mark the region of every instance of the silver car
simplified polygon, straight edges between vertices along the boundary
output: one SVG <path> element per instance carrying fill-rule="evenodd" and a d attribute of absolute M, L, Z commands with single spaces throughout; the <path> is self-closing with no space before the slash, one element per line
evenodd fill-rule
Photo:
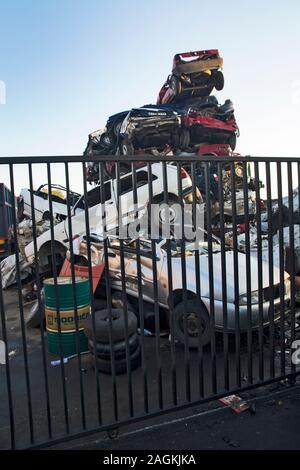
<path fill-rule="evenodd" d="M 171 255 L 171 262 L 168 269 L 167 248 L 167 240 L 162 240 L 155 243 L 156 251 L 154 258 L 150 240 L 140 239 L 141 287 L 144 301 L 154 303 L 153 261 L 156 263 L 157 272 L 158 304 L 169 312 L 168 319 L 172 314 L 174 333 L 179 341 L 184 342 L 185 338 L 184 331 L 188 333 L 188 343 L 190 347 L 198 347 L 200 341 L 203 345 L 209 343 L 211 336 L 211 324 L 210 320 L 211 312 L 208 244 L 204 241 L 197 246 L 197 252 L 195 245 L 186 243 L 184 256 L 181 255 L 180 242 L 170 241 Z M 236 328 L 236 317 L 238 313 L 241 333 L 248 330 L 248 316 L 246 272 L 246 254 L 237 252 L 238 280 L 238 296 L 239 301 L 236 310 L 235 297 L 234 268 L 234 251 L 228 247 L 225 252 L 226 273 L 227 319 L 227 332 L 234 332 Z M 262 308 L 259 307 L 258 263 L 256 256 L 250 256 L 251 278 L 251 328 L 258 328 L 259 324 L 268 325 L 270 320 L 270 300 L 271 290 L 269 284 L 269 265 L 262 261 Z M 221 246 L 215 238 L 212 244 L 212 276 L 213 280 L 212 301 L 214 308 L 215 330 L 223 330 L 226 309 L 224 308 L 222 290 L 222 275 Z M 137 260 L 137 241 L 123 242 L 124 250 L 124 256 L 126 292 L 127 296 L 139 297 L 138 267 Z M 111 286 L 114 290 L 122 290 L 122 279 L 120 251 L 120 240 L 109 240 L 108 247 L 108 257 Z M 274 286 L 273 291 L 274 319 L 275 323 L 280 317 L 280 298 L 279 294 L 280 274 L 279 268 L 274 266 L 273 273 Z M 103 242 L 92 237 L 91 250 L 92 264 L 99 264 L 104 263 Z M 288 301 L 290 294 L 290 283 L 288 274 L 284 272 L 284 302 Z M 200 298 L 197 294 L 197 281 L 195 265 L 195 256 L 199 256 L 199 274 Z M 80 243 L 80 255 L 87 256 L 87 244 L 83 238 Z M 186 275 L 186 301 L 183 300 L 183 294 L 184 264 Z M 172 280 L 171 290 L 168 278 Z M 199 342 L 198 334 L 199 330 L 201 337 Z"/>

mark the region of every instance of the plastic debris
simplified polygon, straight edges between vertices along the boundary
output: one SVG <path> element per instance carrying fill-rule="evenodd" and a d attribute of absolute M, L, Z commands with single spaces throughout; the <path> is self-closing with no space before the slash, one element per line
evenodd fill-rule
<path fill-rule="evenodd" d="M 237 395 L 229 395 L 218 400 L 221 402 L 225 405 L 231 407 L 236 413 L 240 413 L 249 409 L 250 409 L 250 404 Z"/>
<path fill-rule="evenodd" d="M 78 354 L 75 354 L 64 358 L 51 361 L 51 365 L 54 366 L 60 365 L 62 362 L 63 361 L 64 364 L 67 364 L 69 361 L 70 360 L 76 357 L 78 357 Z M 81 352 L 80 355 L 86 354 L 90 354 L 90 351 L 83 351 L 85 352 Z"/>
<path fill-rule="evenodd" d="M 16 355 L 17 353 L 17 349 L 9 351 L 8 355 L 9 357 L 10 358 Z"/>

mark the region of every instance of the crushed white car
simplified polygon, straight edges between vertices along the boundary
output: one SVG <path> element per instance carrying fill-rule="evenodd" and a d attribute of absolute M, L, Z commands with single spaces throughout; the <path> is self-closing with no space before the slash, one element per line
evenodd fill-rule
<path fill-rule="evenodd" d="M 38 189 L 32 191 L 27 188 L 23 188 L 18 199 L 18 217 L 20 221 L 26 218 L 32 218 L 33 214 L 33 210 L 31 202 L 33 192 L 33 197 L 34 213 L 36 222 L 44 221 L 50 219 L 49 204 L 49 189 L 47 184 L 43 184 Z M 51 190 L 53 213 L 54 220 L 61 221 L 67 217 L 67 204 L 69 203 L 72 208 L 82 195 L 72 191 L 69 191 L 69 199 L 68 197 L 66 188 L 60 185 L 53 184 L 51 186 Z"/>
<path fill-rule="evenodd" d="M 109 232 L 117 229 L 120 225 L 125 226 L 136 219 L 137 206 L 139 215 L 141 219 L 147 211 L 149 203 L 148 167 L 143 167 L 136 170 L 137 205 L 134 203 L 133 179 L 131 172 L 121 176 L 119 192 L 116 178 L 105 181 L 102 191 L 100 186 L 95 187 L 87 193 L 87 202 L 83 195 L 72 209 L 72 235 L 80 236 L 86 233 L 86 224 L 85 209 L 88 205 L 89 227 L 91 232 L 100 233 Z M 54 235 L 55 253 L 57 258 L 64 258 L 70 242 L 69 235 L 68 218 L 54 226 Z M 163 163 L 154 163 L 151 165 L 153 202 L 158 204 L 164 200 L 164 192 Z M 49 230 L 37 238 L 38 262 L 41 268 L 51 265 L 51 231 Z M 179 195 L 177 167 L 166 163 L 169 203 L 180 202 Z M 193 193 L 192 182 L 188 174 L 184 169 L 181 173 L 182 189 L 182 197 L 184 202 L 191 202 Z M 33 263 L 35 259 L 34 246 L 33 242 L 25 247 L 25 254 L 29 263 Z M 101 194 L 103 190 L 105 203 L 101 204 Z M 106 216 L 104 225 L 103 217 L 104 211 Z"/>

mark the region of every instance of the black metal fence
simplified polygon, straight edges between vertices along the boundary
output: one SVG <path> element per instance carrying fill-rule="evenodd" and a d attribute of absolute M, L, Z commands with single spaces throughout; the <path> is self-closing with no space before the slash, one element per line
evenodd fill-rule
<path fill-rule="evenodd" d="M 22 448 L 45 446 L 141 420 L 283 379 L 295 380 L 298 370 L 297 341 L 298 335 L 297 290 L 300 267 L 300 220 L 299 203 L 300 159 L 236 157 L 157 157 L 116 157 L 112 173 L 107 172 L 107 163 L 112 157 L 95 157 L 92 170 L 94 186 L 88 187 L 87 178 L 91 173 L 82 157 L 17 157 L 0 159 L 1 173 L 9 179 L 12 195 L 15 284 L 0 290 L 1 331 L 0 392 L 0 440 L 2 448 Z M 59 276 L 65 257 L 69 260 L 75 315 L 76 352 L 71 359 L 64 354 L 62 314 L 58 289 Z M 91 312 L 85 332 L 89 338 L 89 351 L 85 354 L 81 347 L 81 322 L 76 301 L 76 280 L 78 266 L 84 267 L 89 279 Z M 49 332 L 45 323 L 43 284 L 48 276 L 54 279 L 58 348 L 57 359 L 49 353 Z M 23 246 L 18 225 L 20 218 L 16 200 L 21 186 L 29 189 L 22 214 L 31 213 L 32 240 Z M 30 309 L 24 301 L 24 290 L 30 281 L 36 296 L 37 328 L 30 327 Z M 53 182 L 65 183 L 66 195 L 63 200 L 50 190 Z M 94 267 L 103 264 L 104 270 L 96 290 L 93 283 Z M 43 182 L 48 184 L 48 196 L 38 194 L 33 190 Z M 75 185 L 83 197 L 74 202 L 71 191 Z M 49 228 L 39 235 L 39 220 Z M 131 225 L 132 235 L 122 231 Z M 26 266 L 26 280 L 23 275 L 24 262 Z"/>

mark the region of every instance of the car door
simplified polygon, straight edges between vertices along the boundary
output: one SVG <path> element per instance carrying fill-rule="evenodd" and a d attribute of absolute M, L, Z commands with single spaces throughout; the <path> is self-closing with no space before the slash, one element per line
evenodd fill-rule
<path fill-rule="evenodd" d="M 140 279 L 143 299 L 154 303 L 153 266 L 153 261 L 151 241 L 147 240 L 140 240 L 140 265 L 141 277 Z M 137 250 L 137 242 L 134 240 L 126 250 L 126 257 L 128 260 L 126 267 L 126 284 L 130 289 L 135 291 L 138 293 L 139 284 L 138 273 Z M 157 271 L 157 282 L 159 283 L 162 259 L 155 253 L 155 259 Z"/>

